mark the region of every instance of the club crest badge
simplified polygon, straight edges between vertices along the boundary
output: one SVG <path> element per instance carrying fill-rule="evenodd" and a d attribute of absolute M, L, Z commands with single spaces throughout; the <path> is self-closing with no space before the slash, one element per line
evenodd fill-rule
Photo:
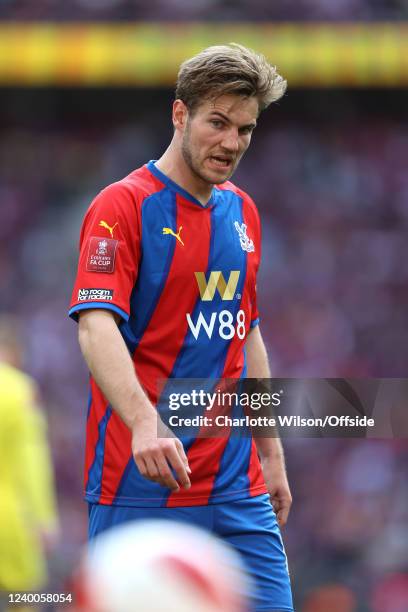
<path fill-rule="evenodd" d="M 234 221 L 234 226 L 238 233 L 241 247 L 244 251 L 249 252 L 254 252 L 255 250 L 253 240 L 248 237 L 247 232 L 247 226 L 245 223 L 239 224 L 238 221 Z"/>

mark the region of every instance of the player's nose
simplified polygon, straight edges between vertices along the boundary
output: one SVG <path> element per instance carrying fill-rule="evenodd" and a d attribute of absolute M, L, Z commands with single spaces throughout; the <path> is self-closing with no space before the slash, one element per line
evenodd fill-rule
<path fill-rule="evenodd" d="M 221 145 L 225 150 L 229 152 L 236 153 L 239 149 L 239 139 L 237 130 L 229 130 L 224 136 Z"/>

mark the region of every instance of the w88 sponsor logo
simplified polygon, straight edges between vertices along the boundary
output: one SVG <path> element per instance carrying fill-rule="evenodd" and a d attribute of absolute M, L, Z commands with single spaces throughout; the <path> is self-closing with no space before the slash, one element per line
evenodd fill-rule
<path fill-rule="evenodd" d="M 218 318 L 218 332 L 220 337 L 225 340 L 230 340 L 236 333 L 239 339 L 245 339 L 245 313 L 243 310 L 239 310 L 236 316 L 236 322 L 231 312 L 227 310 L 222 310 L 220 313 L 212 312 L 208 322 L 201 311 L 200 311 L 195 324 L 193 321 L 189 313 L 186 315 L 189 327 L 195 339 L 197 340 L 202 328 L 209 338 L 212 338 L 215 326 Z"/>
<path fill-rule="evenodd" d="M 196 321 L 194 322 L 190 314 L 186 314 L 188 325 L 195 339 L 197 340 L 202 329 L 207 334 L 208 338 L 212 338 L 217 321 L 218 319 L 218 332 L 220 337 L 225 340 L 229 340 L 237 334 L 238 338 L 243 339 L 245 336 L 245 311 L 239 310 L 234 321 L 234 315 L 228 310 L 224 309 L 219 312 L 212 312 L 208 321 L 200 310 Z M 234 270 L 230 271 L 227 281 L 221 271 L 211 271 L 207 279 L 204 272 L 195 272 L 195 277 L 199 290 L 201 301 L 213 301 L 217 291 L 222 301 L 233 301 L 240 276 L 240 271 Z M 237 294 L 237 300 L 242 296 Z"/>

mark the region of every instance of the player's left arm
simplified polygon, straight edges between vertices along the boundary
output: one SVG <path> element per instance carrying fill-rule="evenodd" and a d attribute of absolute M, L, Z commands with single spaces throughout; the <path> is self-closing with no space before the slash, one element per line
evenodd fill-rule
<path fill-rule="evenodd" d="M 282 527 L 286 524 L 292 502 L 292 498 L 289 486 L 286 472 L 283 448 L 279 437 L 272 437 L 266 438 L 256 437 L 255 441 L 260 458 L 263 473 L 266 485 L 280 526 Z M 271 376 L 266 349 L 258 324 L 250 332 L 246 340 L 247 374 L 247 378 L 270 378 Z"/>

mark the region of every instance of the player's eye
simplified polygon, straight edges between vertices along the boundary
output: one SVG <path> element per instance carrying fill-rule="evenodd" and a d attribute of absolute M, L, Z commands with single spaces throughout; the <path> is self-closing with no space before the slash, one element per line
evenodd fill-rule
<path fill-rule="evenodd" d="M 242 135 L 247 135 L 252 133 L 253 129 L 252 127 L 244 127 L 239 130 L 239 133 Z"/>
<path fill-rule="evenodd" d="M 211 125 L 217 129 L 219 129 L 223 126 L 223 122 L 222 121 L 213 119 L 213 120 L 210 121 Z"/>

